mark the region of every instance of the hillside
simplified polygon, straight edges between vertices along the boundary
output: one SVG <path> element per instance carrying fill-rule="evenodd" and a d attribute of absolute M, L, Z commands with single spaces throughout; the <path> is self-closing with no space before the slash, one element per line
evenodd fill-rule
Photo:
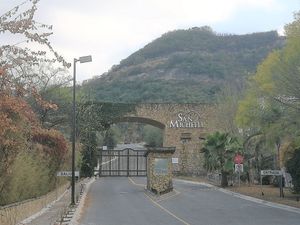
<path fill-rule="evenodd" d="M 208 27 L 202 27 L 200 28 L 193 28 L 186 30 L 179 30 L 168 32 L 120 62 L 120 64 L 112 67 L 110 71 L 97 78 L 88 81 L 84 86 L 90 88 L 97 101 L 129 102 L 213 102 L 216 95 L 223 85 L 229 82 L 244 82 L 245 78 L 255 72 L 256 67 L 262 59 L 266 57 L 268 53 L 274 49 L 283 47 L 284 39 L 278 36 L 277 32 L 275 31 L 242 35 L 235 35 L 217 34 Z"/>

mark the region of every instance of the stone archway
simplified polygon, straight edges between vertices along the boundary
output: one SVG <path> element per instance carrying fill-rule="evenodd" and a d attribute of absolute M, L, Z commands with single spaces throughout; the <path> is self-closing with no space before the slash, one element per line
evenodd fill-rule
<path fill-rule="evenodd" d="M 212 106 L 205 104 L 174 104 L 170 103 L 166 104 L 154 103 L 148 104 L 139 104 L 135 105 L 135 110 L 132 112 L 127 114 L 120 118 L 114 122 L 138 122 L 152 125 L 162 129 L 163 131 L 163 147 L 176 147 L 176 150 L 174 154 L 174 162 L 173 166 L 174 172 L 182 174 L 200 174 L 204 173 L 203 162 L 203 157 L 200 151 L 201 147 L 206 135 L 213 130 L 208 118 L 212 118 L 214 111 Z M 176 162 L 178 158 L 178 164 Z"/>

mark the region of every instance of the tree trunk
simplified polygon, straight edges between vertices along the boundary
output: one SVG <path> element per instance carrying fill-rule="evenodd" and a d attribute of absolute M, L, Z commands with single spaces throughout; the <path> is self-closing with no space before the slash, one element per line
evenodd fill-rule
<path fill-rule="evenodd" d="M 228 185 L 228 180 L 227 175 L 228 177 L 228 172 L 222 171 L 221 172 L 221 177 L 222 175 L 221 182 L 221 187 L 227 187 Z"/>

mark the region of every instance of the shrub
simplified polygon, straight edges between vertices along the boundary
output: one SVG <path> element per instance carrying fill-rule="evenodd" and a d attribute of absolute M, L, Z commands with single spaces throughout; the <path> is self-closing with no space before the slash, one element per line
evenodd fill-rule
<path fill-rule="evenodd" d="M 6 186 L 2 193 L 0 194 L 1 204 L 2 205 L 8 204 L 32 198 L 37 197 L 46 193 L 49 191 L 49 175 L 48 177 L 49 170 L 44 162 L 40 156 L 31 152 L 27 151 L 21 151 L 16 158 L 11 168 L 11 172 L 9 181 Z"/>
<path fill-rule="evenodd" d="M 287 171 L 291 174 L 292 178 L 292 182 L 294 186 L 294 190 L 296 193 L 300 193 L 300 148 L 299 148 L 295 150 L 292 156 L 286 163 Z"/>

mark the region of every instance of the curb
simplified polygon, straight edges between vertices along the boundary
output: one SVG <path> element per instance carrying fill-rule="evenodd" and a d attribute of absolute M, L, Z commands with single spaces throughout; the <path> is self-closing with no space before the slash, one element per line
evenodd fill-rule
<path fill-rule="evenodd" d="M 70 225 L 77 225 L 79 224 L 78 221 L 79 220 L 81 215 L 80 215 L 83 209 L 84 203 L 88 192 L 91 184 L 95 181 L 95 180 L 94 176 L 91 180 L 86 183 L 86 189 L 85 187 L 84 192 L 81 197 L 79 203 L 76 208 L 73 216 L 69 224 Z"/>
<path fill-rule="evenodd" d="M 201 185 L 208 187 L 214 188 L 219 191 L 226 194 L 236 197 L 241 199 L 246 200 L 257 203 L 267 206 L 292 212 L 300 214 L 300 209 L 295 207 L 284 205 L 279 203 L 275 203 L 267 201 L 253 197 L 247 196 L 245 195 L 221 188 L 218 187 L 207 183 L 201 182 L 191 181 L 180 179 L 173 179 L 173 180 L 182 182 L 187 183 Z"/>

